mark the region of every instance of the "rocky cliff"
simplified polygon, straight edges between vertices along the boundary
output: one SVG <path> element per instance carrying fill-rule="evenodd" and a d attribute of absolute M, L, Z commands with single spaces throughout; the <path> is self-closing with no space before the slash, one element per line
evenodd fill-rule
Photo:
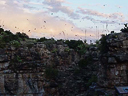
<path fill-rule="evenodd" d="M 100 40 L 101 43 L 97 44 L 89 44 L 91 45 L 86 44 L 81 41 L 77 41 L 73 40 L 70 41 L 58 40 L 42 38 L 40 40 L 29 38 L 26 34 L 22 33 L 13 34 L 8 31 L 4 32 L 0 32 L 1 37 L 0 40 L 1 47 L 0 45 L 0 96 L 9 96 L 13 95 L 20 96 L 86 96 L 113 95 L 114 91 L 109 88 L 114 88 L 114 86 L 128 85 L 128 72 L 127 68 L 128 56 L 128 33 L 124 32 L 118 33 L 112 33 L 108 35 L 104 35 Z M 8 35 L 9 39 L 5 40 Z M 8 34 L 12 34 L 9 37 Z"/>
<path fill-rule="evenodd" d="M 128 33 L 126 32 L 123 32 L 119 33 L 112 33 L 106 36 L 106 49 L 108 49 L 108 51 L 106 53 L 102 54 L 101 58 L 101 62 L 100 69 L 101 70 L 98 75 L 99 81 L 98 81 L 101 86 L 105 87 L 114 88 L 114 86 L 128 85 Z"/>
<path fill-rule="evenodd" d="M 4 96 L 10 95 L 25 96 L 46 96 L 51 94 L 52 95 L 64 96 L 67 94 L 71 96 L 72 93 L 72 88 L 69 92 L 71 85 L 73 89 L 74 85 L 78 90 L 77 86 L 81 86 L 84 81 L 81 81 L 81 78 L 77 77 L 76 78 L 73 74 L 76 69 L 76 73 L 77 71 L 76 67 L 79 60 L 84 58 L 84 57 L 74 50 L 69 48 L 67 45 L 62 42 L 56 42 L 51 44 L 49 41 L 41 43 L 43 42 L 34 43 L 28 46 L 24 44 L 25 42 L 21 42 L 21 46 L 18 48 L 8 45 L 4 48 L 0 50 L 0 87 L 0 94 Z M 58 70 L 58 77 L 54 78 L 48 78 L 45 75 L 46 68 L 48 68 L 51 67 L 57 70 Z M 76 86 L 75 82 L 79 83 Z M 64 92 L 66 91 L 70 93 L 69 94 Z M 77 90 L 75 94 L 78 94 Z M 69 83 L 68 79 L 69 80 L 71 81 Z M 84 87 L 85 86 L 81 87 L 84 88 Z M 83 90 L 85 89 L 80 89 Z"/>

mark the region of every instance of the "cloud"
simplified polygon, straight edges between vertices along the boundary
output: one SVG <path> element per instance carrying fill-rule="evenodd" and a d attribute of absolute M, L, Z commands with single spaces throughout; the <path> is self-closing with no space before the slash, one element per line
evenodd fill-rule
<path fill-rule="evenodd" d="M 44 37 L 42 36 L 49 37 L 54 37 L 59 39 L 61 38 L 65 39 L 70 38 L 74 39 L 74 38 L 78 39 L 82 38 L 83 40 L 85 36 L 85 34 L 81 29 L 77 27 L 70 21 L 65 19 L 57 18 L 53 16 L 49 16 L 46 12 L 41 10 L 36 13 L 26 12 L 27 8 L 24 8 L 24 3 L 22 3 L 19 1 L 13 0 L 15 1 L 6 0 L 6 2 L 4 6 L 4 9 L 0 9 L 1 13 L 0 18 L 0 26 L 1 24 L 5 29 L 10 30 L 15 33 L 18 32 L 24 32 L 30 36 L 31 37 Z M 89 36 L 89 34 L 93 34 L 94 33 L 90 33 L 86 36 Z M 64 9 L 63 8 L 63 12 L 66 12 L 68 11 L 64 11 Z M 4 5 L 0 5 L 0 7 L 2 6 Z M 24 0 L 26 2 L 28 1 L 26 0 L 26 1 Z M 63 1 L 58 1 L 61 2 Z M 64 35 L 63 33 L 64 31 Z M 47 22 L 44 22 L 45 21 Z"/>
<path fill-rule="evenodd" d="M 85 15 L 89 15 L 101 17 L 105 18 L 114 19 L 119 19 L 124 17 L 124 14 L 122 13 L 117 13 L 107 14 L 96 11 L 89 9 L 84 9 L 79 7 L 79 11 L 78 12 Z"/>
<path fill-rule="evenodd" d="M 119 21 L 115 20 L 106 20 L 94 19 L 94 18 L 90 16 L 86 16 L 81 19 L 84 19 L 89 20 L 93 22 L 94 23 L 109 24 L 121 24 Z M 126 21 L 125 20 L 125 22 L 126 22 Z"/>
<path fill-rule="evenodd" d="M 0 5 L 5 5 L 6 2 L 4 1 L 0 1 Z"/>
<path fill-rule="evenodd" d="M 51 8 L 51 12 L 53 11 L 58 12 L 60 11 L 67 14 L 71 16 L 71 18 L 76 16 L 76 15 L 72 9 L 70 7 L 64 6 L 61 4 L 65 1 L 59 1 L 56 0 L 55 4 L 54 3 L 51 7 L 51 3 L 50 3 L 49 7 L 46 3 L 45 6 L 43 6 L 41 5 L 44 5 L 44 3 L 34 2 L 29 1 L 25 0 L 15 0 L 9 1 L 11 0 L 5 0 L 5 4 L 4 5 L 0 5 L 0 7 L 3 6 L 4 8 L 5 9 L 0 8 L 1 13 L 0 18 L 0 25 L 4 25 L 3 27 L 8 30 L 10 30 L 15 33 L 18 32 L 24 32 L 30 36 L 31 37 L 37 37 L 39 38 L 44 36 L 48 38 L 53 37 L 57 39 L 80 39 L 84 40 L 85 38 L 85 31 L 84 33 L 85 28 L 81 28 L 77 27 L 74 23 L 66 18 L 59 17 L 59 14 L 58 16 L 50 15 L 49 14 L 47 10 L 41 9 L 38 10 L 30 6 L 32 4 L 36 5 L 34 7 L 38 5 L 44 7 L 47 5 L 47 8 Z M 90 40 L 91 39 L 96 39 L 95 32 L 96 31 L 92 30 L 88 29 L 86 35 L 86 39 Z M 55 6 L 56 4 L 57 2 L 61 2 L 57 5 L 59 6 L 52 9 L 53 5 L 54 5 Z M 34 10 L 36 10 L 36 12 L 31 12 Z M 51 2 L 52 1 L 50 0 L 46 2 L 50 2 Z M 96 22 L 98 21 L 94 19 L 95 23 Z M 89 17 L 84 18 L 87 19 L 89 19 Z M 46 22 L 46 23 L 44 22 L 45 20 Z M 53 1 L 54 2 L 55 0 Z M 90 19 L 91 21 L 91 18 Z"/>
<path fill-rule="evenodd" d="M 31 10 L 34 9 L 36 9 L 36 7 L 34 7 L 27 5 L 23 5 L 23 7 Z"/>
<path fill-rule="evenodd" d="M 50 11 L 53 12 L 59 12 L 60 11 L 66 14 L 70 17 L 74 19 L 78 19 L 79 17 L 79 15 L 74 12 L 75 11 L 70 8 L 71 7 L 64 6 L 61 4 L 65 2 L 62 0 L 44 0 L 43 4 L 48 5 L 46 6 L 50 6 L 50 8 L 46 8 Z"/>

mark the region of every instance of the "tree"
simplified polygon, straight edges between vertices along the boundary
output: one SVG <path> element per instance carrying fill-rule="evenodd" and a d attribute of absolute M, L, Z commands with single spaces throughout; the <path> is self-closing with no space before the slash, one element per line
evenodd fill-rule
<path fill-rule="evenodd" d="M 17 32 L 16 35 L 17 36 L 23 39 L 24 41 L 24 39 L 28 39 L 30 37 L 25 33 L 23 33 Z"/>
<path fill-rule="evenodd" d="M 2 31 L 3 33 L 4 31 L 4 29 L 2 28 L 0 28 L 0 35 Z"/>
<path fill-rule="evenodd" d="M 43 37 L 41 38 L 36 42 L 42 42 L 47 40 L 47 38 Z"/>
<path fill-rule="evenodd" d="M 82 42 L 84 41 L 78 40 L 69 40 L 71 41 L 67 40 L 64 42 L 70 47 L 68 48 L 77 49 L 78 46 L 84 43 Z"/>
<path fill-rule="evenodd" d="M 127 32 L 128 34 L 128 28 L 127 24 L 124 24 L 125 27 L 120 30 L 122 32 Z"/>
<path fill-rule="evenodd" d="M 108 51 L 108 45 L 106 39 L 107 41 L 107 36 L 103 34 L 102 33 L 100 41 L 101 43 L 99 49 L 100 47 L 100 51 L 103 55 L 103 53 L 107 53 Z"/>

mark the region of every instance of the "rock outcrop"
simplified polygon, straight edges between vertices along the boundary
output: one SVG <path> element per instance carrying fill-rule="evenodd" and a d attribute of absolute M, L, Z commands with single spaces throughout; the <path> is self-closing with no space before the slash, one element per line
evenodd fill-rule
<path fill-rule="evenodd" d="M 101 91 L 101 95 L 109 95 L 101 88 L 114 88 L 114 86 L 124 85 L 128 85 L 128 63 L 127 65 L 128 59 L 128 33 L 113 33 L 106 36 L 106 40 L 104 44 L 105 44 L 107 50 L 103 51 L 104 53 L 100 54 L 100 50 L 96 46 L 91 45 L 83 51 L 79 49 L 86 47 L 80 46 L 76 49 L 70 49 L 64 42 L 58 41 L 47 40 L 47 41 L 32 43 L 24 41 L 20 41 L 21 46 L 17 48 L 12 45 L 11 46 L 7 44 L 4 49 L 0 49 L 0 96 L 8 96 L 12 95 L 23 96 L 90 96 L 89 94 L 91 93 L 95 95 L 92 91 L 97 92 Z M 48 68 L 50 73 L 46 73 L 54 75 L 50 77 L 45 75 Z M 85 54 L 80 54 L 81 52 L 85 52 Z M 57 72 L 57 76 L 55 78 L 54 76 Z M 113 93 L 113 91 L 110 92 Z M 93 82 L 98 82 L 96 83 Z"/>
<path fill-rule="evenodd" d="M 128 85 L 128 33 L 123 33 L 123 32 L 121 33 L 113 33 L 106 36 L 107 39 L 106 39 L 108 50 L 108 52 L 103 54 L 102 53 L 101 60 L 101 64 L 99 68 L 100 68 L 100 70 L 98 76 L 99 80 L 98 82 L 100 85 L 101 86 L 105 87 L 114 88 L 114 86 Z"/>
<path fill-rule="evenodd" d="M 60 93 L 57 93 L 59 89 L 58 88 L 58 84 L 57 82 L 58 80 L 55 81 L 54 79 L 46 79 L 44 75 L 44 74 L 46 67 L 51 66 L 56 69 L 63 73 L 66 70 L 71 70 L 77 63 L 82 57 L 76 52 L 72 49 L 68 49 L 70 48 L 66 45 L 62 43 L 60 44 L 55 44 L 57 43 L 52 44 L 37 42 L 39 43 L 32 44 L 32 46 L 31 47 L 27 46 L 22 46 L 19 48 L 13 48 L 10 46 L 8 46 L 4 49 L 0 49 L 0 87 L 0 95 L 7 96 L 7 95 L 28 96 L 44 96 L 49 94 L 56 95 Z"/>

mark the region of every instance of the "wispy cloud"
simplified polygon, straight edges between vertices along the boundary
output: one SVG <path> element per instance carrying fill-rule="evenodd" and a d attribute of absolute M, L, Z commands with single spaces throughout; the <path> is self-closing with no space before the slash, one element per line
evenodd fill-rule
<path fill-rule="evenodd" d="M 86 19 L 92 21 L 93 23 L 97 23 L 108 24 L 119 24 L 119 22 L 115 20 L 111 21 L 113 20 L 106 20 L 94 19 L 94 18 L 90 16 L 86 16 L 81 19 Z"/>
<path fill-rule="evenodd" d="M 0 5 L 5 5 L 6 1 L 2 1 L 4 0 L 0 1 Z"/>
<path fill-rule="evenodd" d="M 105 18 L 116 19 L 123 18 L 124 16 L 124 14 L 122 13 L 115 13 L 107 14 L 99 12 L 94 10 L 88 9 L 84 9 L 79 7 L 79 11 L 78 12 L 82 14 L 96 16 Z"/>
<path fill-rule="evenodd" d="M 86 35 L 88 39 L 91 39 L 96 37 L 96 30 L 93 29 L 96 28 L 99 24 L 99 31 L 101 31 L 103 25 L 107 25 L 108 24 L 113 26 L 121 25 L 128 21 L 126 15 L 128 13 L 126 13 L 119 11 L 115 11 L 113 12 L 108 10 L 107 13 L 102 10 L 104 12 L 99 11 L 98 8 L 104 7 L 104 9 L 108 7 L 109 6 L 113 8 L 123 8 L 122 5 L 116 6 L 113 7 L 108 4 L 109 5 L 103 5 L 97 2 L 97 4 L 91 3 L 86 4 L 86 6 L 82 6 L 81 7 L 82 3 L 78 1 L 80 3 L 76 4 L 76 1 L 74 2 L 63 0 L 0 0 L 0 13 L 1 11 L 0 20 L 0 25 L 4 25 L 3 27 L 11 30 L 14 32 L 20 31 L 21 32 L 26 32 L 29 36 L 34 37 L 40 37 L 44 36 L 48 37 L 63 38 L 67 39 L 68 38 L 75 38 L 80 39 L 80 38 L 84 39 L 85 37 L 85 29 L 87 29 L 87 33 Z M 88 28 L 90 27 L 94 27 L 92 29 Z M 83 19 L 85 20 L 80 20 Z"/>
<path fill-rule="evenodd" d="M 4 6 L 5 7 L 4 9 L 0 9 L 1 13 L 0 18 L 0 25 L 1 25 L 6 29 L 8 29 L 12 31 L 13 32 L 24 32 L 30 36 L 31 37 L 41 37 L 45 36 L 48 37 L 65 38 L 63 39 L 71 38 L 75 38 L 79 39 L 82 38 L 82 40 L 85 36 L 84 32 L 80 30 L 82 29 L 77 27 L 70 21 L 65 19 L 57 18 L 53 16 L 48 15 L 45 11 L 39 11 L 36 13 L 31 13 L 30 11 L 32 10 L 28 10 L 29 12 L 26 12 L 27 9 L 32 9 L 31 8 L 31 7 L 29 8 L 29 6 L 25 6 L 24 3 L 20 3 L 20 1 L 14 1 L 6 0 L 6 2 Z M 65 8 L 65 7 L 60 6 L 62 7 L 61 10 L 66 13 L 71 11 L 70 8 L 65 10 L 65 9 L 62 10 L 62 8 Z M 27 0 L 25 0 L 23 1 L 27 3 Z M 55 1 L 58 2 L 63 2 L 61 1 Z M 65 34 L 62 33 L 64 32 Z M 77 35 L 78 37 L 75 36 Z M 91 34 L 93 34 L 92 32 Z M 30 4 L 30 1 L 29 2 Z"/>
<path fill-rule="evenodd" d="M 74 10 L 69 7 L 65 6 L 64 6 L 61 4 L 65 2 L 62 0 L 44 0 L 43 4 L 50 6 L 50 8 L 46 8 L 50 11 L 53 12 L 59 12 L 60 11 L 66 14 L 70 17 L 74 19 L 78 19 L 79 17 L 79 15 L 74 12 Z"/>

